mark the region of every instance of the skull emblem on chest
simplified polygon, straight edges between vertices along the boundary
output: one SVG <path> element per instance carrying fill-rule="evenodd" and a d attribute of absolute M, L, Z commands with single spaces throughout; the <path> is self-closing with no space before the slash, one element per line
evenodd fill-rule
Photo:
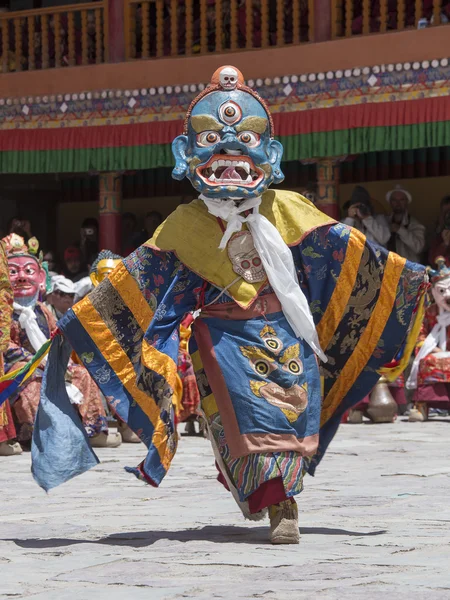
<path fill-rule="evenodd" d="M 233 270 L 247 282 L 252 283 L 263 282 L 266 278 L 266 274 L 260 257 L 256 251 L 251 233 L 248 231 L 241 231 L 232 237 L 227 246 L 228 254 L 233 266 Z"/>

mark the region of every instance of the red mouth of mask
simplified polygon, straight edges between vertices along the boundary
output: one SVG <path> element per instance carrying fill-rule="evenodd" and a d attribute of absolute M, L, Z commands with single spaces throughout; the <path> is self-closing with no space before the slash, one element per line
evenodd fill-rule
<path fill-rule="evenodd" d="M 258 185 L 264 177 L 264 173 L 260 168 L 256 167 L 250 157 L 238 155 L 221 155 L 213 155 L 206 164 L 197 168 L 197 173 L 201 179 L 209 185 L 215 185 L 219 186 L 230 185 L 252 188 Z"/>

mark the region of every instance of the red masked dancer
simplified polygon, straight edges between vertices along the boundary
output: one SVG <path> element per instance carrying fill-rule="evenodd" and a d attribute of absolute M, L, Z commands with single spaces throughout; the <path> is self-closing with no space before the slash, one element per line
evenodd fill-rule
<path fill-rule="evenodd" d="M 38 245 L 36 238 L 31 238 L 26 246 L 22 237 L 12 234 L 5 238 L 9 274 L 14 296 L 12 319 L 9 344 L 3 353 L 5 372 L 24 366 L 49 338 L 56 325 L 55 319 L 46 306 L 38 301 L 40 291 L 44 289 L 46 274 L 37 255 Z M 118 446 L 121 441 L 120 434 L 108 433 L 106 416 L 98 389 L 85 368 L 71 362 L 66 373 L 66 386 L 72 403 L 76 405 L 87 433 L 93 446 Z M 12 408 L 19 442 L 26 446 L 30 444 L 34 422 L 39 402 L 43 371 L 43 363 L 28 380 L 16 395 L 12 397 Z"/>

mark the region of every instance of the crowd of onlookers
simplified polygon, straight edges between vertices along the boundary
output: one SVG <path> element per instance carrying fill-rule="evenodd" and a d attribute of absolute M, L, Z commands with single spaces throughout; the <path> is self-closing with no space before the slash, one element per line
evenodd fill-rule
<path fill-rule="evenodd" d="M 365 187 L 359 185 L 354 188 L 350 199 L 342 208 L 342 222 L 356 228 L 366 235 L 368 239 L 414 262 L 435 266 L 436 258 L 442 255 L 450 267 L 450 195 L 443 198 L 440 203 L 440 211 L 435 226 L 432 231 L 427 232 L 425 226 L 411 214 L 412 196 L 408 190 L 398 185 L 387 193 L 386 200 L 390 208 L 389 214 L 377 213 L 374 207 L 380 204 L 373 200 Z M 86 218 L 81 225 L 79 238 L 65 248 L 61 256 L 53 249 L 44 250 L 44 257 L 51 275 L 62 275 L 80 288 L 80 296 L 83 295 L 83 284 L 89 276 L 89 271 L 99 252 L 99 228 L 97 218 Z M 158 211 L 151 211 L 146 214 L 141 227 L 135 214 L 127 212 L 122 215 L 121 229 L 122 233 L 121 254 L 126 256 L 152 237 L 153 233 L 162 222 L 163 218 Z M 33 236 L 30 219 L 15 217 L 9 221 L 6 233 L 18 233 L 27 241 Z"/>
<path fill-rule="evenodd" d="M 365 187 L 359 185 L 354 188 L 350 200 L 342 207 L 342 222 L 355 228 L 364 233 L 369 240 L 414 262 L 435 266 L 437 256 L 443 256 L 450 267 L 450 195 L 443 198 L 440 203 L 440 211 L 435 227 L 427 234 L 426 228 L 410 212 L 413 201 L 411 193 L 399 184 L 387 193 L 386 200 L 390 208 L 389 214 L 377 213 L 374 207 L 378 203 L 373 200 Z M 79 239 L 65 248 L 60 257 L 53 249 L 43 250 L 43 257 L 48 266 L 50 286 L 46 301 L 56 317 L 60 317 L 75 302 L 86 295 L 92 288 L 89 272 L 100 251 L 98 221 L 94 218 L 86 218 L 81 225 Z M 139 227 L 137 216 L 128 211 L 122 215 L 122 234 L 121 255 L 126 256 L 148 240 L 164 219 L 158 211 L 149 211 L 143 220 L 143 227 Z M 15 217 L 8 222 L 7 233 L 17 233 L 27 241 L 33 236 L 30 219 Z"/>
<path fill-rule="evenodd" d="M 368 239 L 390 250 L 411 261 L 435 266 L 436 258 L 443 256 L 450 267 L 450 195 L 443 198 L 440 203 L 440 210 L 436 226 L 428 234 L 424 225 L 410 213 L 410 207 L 413 201 L 411 193 L 402 186 L 398 185 L 386 194 L 386 200 L 390 208 L 389 215 L 377 214 L 374 208 L 374 203 L 367 189 L 362 186 L 356 186 L 349 201 L 343 207 L 343 222 L 357 229 L 366 235 Z"/>
<path fill-rule="evenodd" d="M 79 240 L 66 247 L 61 257 L 53 250 L 43 250 L 45 260 L 51 273 L 61 274 L 75 283 L 87 276 L 91 266 L 102 248 L 99 248 L 99 226 L 96 218 L 86 218 L 81 224 Z M 149 211 L 144 218 L 143 228 L 139 228 L 137 218 L 133 213 L 127 212 L 122 215 L 122 245 L 121 252 L 124 257 L 129 254 L 146 241 L 151 238 L 155 230 L 163 221 L 162 215 L 156 211 Z M 16 233 L 24 238 L 26 242 L 32 237 L 31 223 L 28 218 L 14 217 L 9 222 L 7 226 L 7 234 Z"/>
<path fill-rule="evenodd" d="M 45 300 L 47 305 L 57 318 L 63 314 L 78 300 L 85 296 L 93 287 L 89 275 L 91 267 L 102 248 L 99 247 L 99 228 L 97 218 L 86 218 L 81 225 L 79 239 L 72 244 L 66 247 L 61 256 L 54 250 L 43 250 L 43 258 L 47 265 L 49 277 L 49 285 Z M 122 215 L 122 243 L 121 254 L 126 256 L 152 237 L 153 233 L 162 222 L 163 218 L 159 212 L 151 211 L 146 214 L 143 224 L 143 228 L 139 228 L 137 218 L 133 213 L 127 212 Z M 23 237 L 26 242 L 33 237 L 30 218 L 14 217 L 9 222 L 7 226 L 7 234 L 15 233 Z"/>

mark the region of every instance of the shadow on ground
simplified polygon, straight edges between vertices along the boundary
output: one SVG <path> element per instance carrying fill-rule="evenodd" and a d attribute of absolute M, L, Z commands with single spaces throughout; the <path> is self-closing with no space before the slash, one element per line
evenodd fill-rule
<path fill-rule="evenodd" d="M 176 531 L 155 531 L 120 533 L 114 534 L 97 540 L 87 539 L 54 538 L 44 539 L 4 539 L 0 540 L 12 542 L 23 548 L 34 548 L 38 549 L 64 547 L 79 544 L 98 544 L 114 546 L 122 546 L 141 547 L 150 546 L 161 540 L 167 540 L 183 542 L 198 541 L 208 541 L 214 543 L 232 543 L 255 544 L 268 543 L 268 527 L 257 527 L 253 528 L 230 526 L 207 526 L 200 529 L 191 529 Z M 322 527 L 301 527 L 301 535 L 349 536 L 354 537 L 363 537 L 381 535 L 385 534 L 386 530 L 366 532 L 360 532 Z"/>

